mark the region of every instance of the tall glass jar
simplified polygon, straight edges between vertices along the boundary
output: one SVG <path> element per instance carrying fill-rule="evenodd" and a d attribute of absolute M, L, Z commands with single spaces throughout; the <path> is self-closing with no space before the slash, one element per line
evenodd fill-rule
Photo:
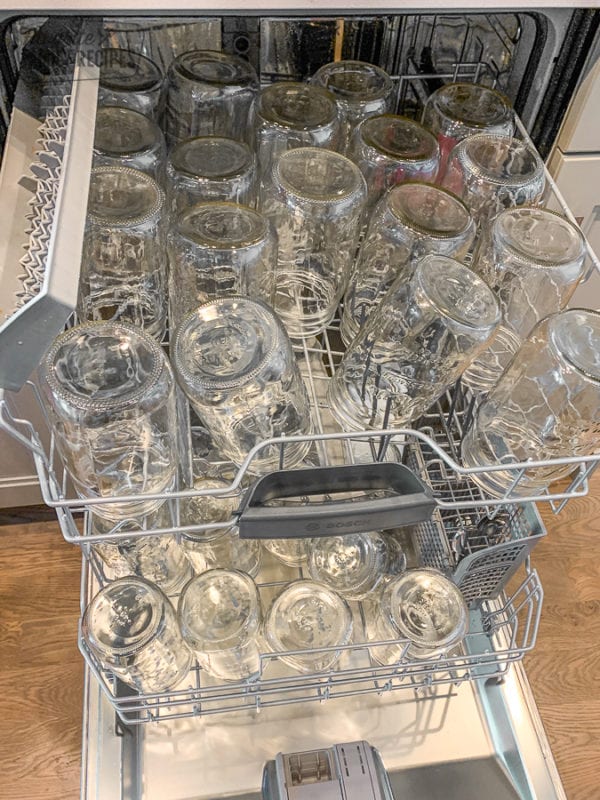
<path fill-rule="evenodd" d="M 158 66 L 150 59 L 138 53 L 118 48 L 107 48 L 102 50 L 99 80 L 98 105 L 121 106 L 137 111 L 154 120 L 159 119 L 163 109 L 163 76 Z"/>
<path fill-rule="evenodd" d="M 174 381 L 170 366 L 160 346 L 139 328 L 119 323 L 87 323 L 69 329 L 55 339 L 40 366 L 40 382 L 43 398 L 56 439 L 56 444 L 77 492 L 82 499 L 114 497 L 116 502 L 94 505 L 94 513 L 113 522 L 149 513 L 159 508 L 162 500 L 145 500 L 143 495 L 171 490 L 175 484 L 178 458 L 176 450 L 177 430 Z M 119 503 L 118 496 L 135 495 L 137 499 Z"/>
<path fill-rule="evenodd" d="M 196 204 L 177 216 L 168 238 L 168 247 L 171 276 L 170 308 L 174 323 L 178 324 L 186 314 L 209 300 L 230 295 L 241 295 L 263 300 L 272 305 L 275 283 L 276 241 L 268 220 L 261 214 L 247 207 L 226 202 Z"/>
<path fill-rule="evenodd" d="M 596 452 L 600 445 L 600 313 L 585 309 L 571 309 L 546 317 L 537 325 L 478 409 L 472 427 L 467 433 L 462 446 L 463 464 L 468 467 L 479 467 L 589 455 Z M 570 463 L 527 470 L 517 485 L 513 487 L 518 470 L 483 471 L 470 476 L 489 494 L 500 498 L 510 491 L 512 496 L 536 494 L 552 482 L 569 474 L 575 467 Z"/>
<path fill-rule="evenodd" d="M 312 432 L 308 397 L 295 360 L 290 341 L 280 320 L 266 304 L 249 298 L 227 297 L 207 303 L 185 318 L 177 330 L 172 351 L 173 364 L 180 384 L 223 456 L 238 465 L 244 461 L 253 447 L 272 437 L 306 435 Z M 253 457 L 250 467 L 254 472 L 279 468 L 281 452 L 279 446 L 270 445 Z M 291 467 L 301 462 L 310 447 L 310 442 L 294 442 L 285 446 L 283 453 L 283 467 Z"/>
<path fill-rule="evenodd" d="M 209 50 L 194 50 L 178 56 L 172 63 L 168 71 L 167 100 L 165 127 L 167 142 L 171 148 L 182 140 L 198 136 L 223 136 L 245 141 L 248 137 L 248 115 L 252 101 L 258 89 L 258 80 L 255 70 L 249 62 L 237 56 Z"/>
<path fill-rule="evenodd" d="M 260 178 L 262 182 L 268 182 L 278 156 L 290 149 L 309 146 L 337 149 L 340 139 L 340 124 L 335 97 L 325 89 L 305 83 L 277 82 L 262 89 L 254 104 L 251 118 L 253 123 L 255 140 L 255 148 L 258 158 Z"/>
<path fill-rule="evenodd" d="M 339 149 L 346 154 L 355 130 L 364 119 L 392 111 L 393 99 L 393 82 L 389 75 L 381 68 L 373 64 L 352 60 L 343 60 L 326 64 L 318 70 L 311 79 L 311 82 L 328 90 L 335 96 L 341 123 L 341 139 Z"/>
<path fill-rule="evenodd" d="M 435 137 L 419 123 L 397 115 L 388 114 L 372 117 L 363 122 L 356 131 L 351 149 L 351 158 L 357 163 L 365 178 L 368 189 L 368 209 L 371 209 L 389 188 L 405 181 L 414 181 L 433 182 L 438 174 L 439 162 L 439 149 Z"/>
<path fill-rule="evenodd" d="M 256 170 L 255 157 L 247 144 L 226 137 L 206 136 L 181 141 L 170 154 L 167 165 L 167 191 L 171 213 L 176 214 L 199 202 L 216 201 L 229 201 L 245 205 L 254 206 L 256 199 Z"/>
<path fill-rule="evenodd" d="M 469 250 L 475 235 L 475 225 L 465 204 L 451 193 L 433 185 L 418 183 L 405 183 L 391 189 L 380 201 L 373 214 L 346 291 L 341 326 L 341 335 L 346 346 L 352 341 L 395 280 L 401 276 L 408 280 L 416 263 L 424 256 L 433 253 L 449 256 L 461 260 Z"/>
<path fill-rule="evenodd" d="M 366 185 L 358 167 L 342 155 L 320 148 L 301 148 L 284 153 L 275 164 L 271 186 L 264 203 L 264 211 L 273 221 L 278 237 L 278 256 L 274 307 L 292 338 L 309 337 L 321 332 L 332 320 L 346 287 L 356 250 L 362 213 L 366 196 Z"/>
<path fill-rule="evenodd" d="M 78 312 L 81 319 L 91 321 L 124 321 L 137 325 L 160 340 L 166 328 L 167 294 L 167 268 L 164 218 L 164 194 L 156 182 L 147 174 L 123 167 L 99 167 L 92 170 L 88 203 L 88 214 L 83 246 Z"/>
<path fill-rule="evenodd" d="M 97 109 L 94 143 L 93 166 L 126 167 L 142 171 L 159 182 L 163 180 L 166 156 L 166 148 L 163 134 L 159 127 L 153 120 L 131 109 L 115 106 L 107 106 Z"/>

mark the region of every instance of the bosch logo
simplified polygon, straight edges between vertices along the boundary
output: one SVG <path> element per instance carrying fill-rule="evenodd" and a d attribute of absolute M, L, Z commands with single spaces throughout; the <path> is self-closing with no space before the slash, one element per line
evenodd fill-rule
<path fill-rule="evenodd" d="M 315 531 L 320 529 L 320 524 L 316 522 L 311 522 L 313 523 L 308 523 L 306 526 L 306 530 L 309 531 Z"/>

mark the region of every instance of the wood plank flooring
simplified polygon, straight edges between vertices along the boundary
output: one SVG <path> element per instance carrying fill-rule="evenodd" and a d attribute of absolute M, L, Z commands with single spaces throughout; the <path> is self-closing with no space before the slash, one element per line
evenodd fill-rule
<path fill-rule="evenodd" d="M 79 795 L 79 775 L 83 666 L 75 641 L 78 614 L 80 557 L 78 549 L 64 542 L 55 523 L 34 512 L 25 523 L 23 514 L 0 514 L 0 691 L 3 703 L 0 718 L 0 800 L 76 800 Z M 545 602 L 537 648 L 526 660 L 527 671 L 569 800 L 596 800 L 600 799 L 600 496 L 600 471 L 587 498 L 571 502 L 558 518 L 543 510 L 549 536 L 535 549 L 533 560 L 545 588 Z"/>

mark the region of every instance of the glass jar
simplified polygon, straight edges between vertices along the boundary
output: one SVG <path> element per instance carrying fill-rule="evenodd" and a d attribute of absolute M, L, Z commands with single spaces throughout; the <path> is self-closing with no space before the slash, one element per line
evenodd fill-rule
<path fill-rule="evenodd" d="M 154 121 L 136 111 L 124 107 L 106 106 L 97 109 L 94 143 L 93 166 L 126 167 L 142 171 L 158 181 L 162 181 L 165 166 L 166 150 L 163 133 Z"/>
<path fill-rule="evenodd" d="M 249 296 L 273 304 L 277 247 L 275 237 L 268 221 L 263 215 L 247 207 L 228 202 L 199 203 L 184 211 L 176 217 L 168 238 L 168 250 L 170 266 L 170 302 L 171 318 L 176 326 L 187 313 L 209 300 L 230 295 Z"/>
<path fill-rule="evenodd" d="M 355 133 L 351 151 L 351 157 L 363 172 L 368 188 L 368 206 L 370 210 L 390 187 L 405 181 L 433 182 L 438 174 L 439 162 L 439 148 L 434 136 L 420 124 L 414 121 L 397 115 L 386 114 L 369 118 L 361 124 Z"/>
<path fill-rule="evenodd" d="M 261 621 L 261 607 L 257 587 L 249 576 L 238 570 L 213 569 L 203 573 L 189 582 L 181 596 L 178 608 L 179 623 L 184 639 L 195 654 L 199 664 L 210 675 L 225 681 L 237 681 L 258 677 L 260 672 L 260 657 L 258 645 L 258 638 Z"/>
<path fill-rule="evenodd" d="M 373 638 L 378 641 L 397 639 L 404 640 L 396 644 L 372 647 L 371 652 L 375 661 L 382 665 L 392 665 L 404 658 L 408 660 L 430 659 L 442 656 L 462 641 L 468 630 L 468 610 L 459 588 L 439 571 L 427 568 L 409 570 L 385 585 L 382 592 L 375 621 Z"/>
<path fill-rule="evenodd" d="M 444 85 L 430 95 L 423 110 L 422 123 L 437 136 L 440 147 L 440 176 L 444 175 L 450 151 L 460 141 L 472 135 L 480 133 L 490 133 L 508 136 L 512 136 L 515 128 L 513 110 L 509 99 L 500 92 L 478 84 L 459 82 Z"/>
<path fill-rule="evenodd" d="M 258 80 L 255 70 L 249 62 L 237 56 L 209 50 L 195 50 L 177 56 L 168 70 L 165 127 L 167 142 L 171 148 L 183 140 L 199 136 L 223 136 L 242 141 L 248 138 L 248 116 L 251 104 L 258 88 Z"/>
<path fill-rule="evenodd" d="M 545 209 L 522 207 L 504 211 L 494 219 L 488 236 L 483 239 L 474 268 L 494 289 L 499 299 L 503 315 L 503 321 L 489 347 L 479 355 L 463 376 L 463 381 L 476 392 L 487 391 L 494 385 L 536 323 L 544 317 L 565 307 L 584 274 L 586 255 L 585 240 L 580 230 L 562 215 Z"/>
<path fill-rule="evenodd" d="M 144 494 L 159 493 L 173 489 L 176 479 L 178 457 L 176 452 L 177 428 L 174 381 L 170 366 L 160 346 L 140 329 L 120 323 L 88 323 L 68 329 L 54 341 L 43 360 L 40 369 L 40 386 L 58 448 L 78 495 L 83 498 L 116 497 L 114 502 L 94 506 L 95 515 L 114 521 L 150 513 L 159 507 L 163 500 L 144 500 Z M 138 499 L 118 503 L 118 496 L 135 495 Z"/>
<path fill-rule="evenodd" d="M 165 229 L 163 221 L 164 194 L 154 179 L 140 171 L 121 167 L 99 167 L 92 170 L 88 203 L 88 214 L 83 245 L 78 311 L 80 319 L 88 321 L 120 321 L 132 323 L 160 340 L 165 333 L 167 310 L 167 271 Z"/>
<path fill-rule="evenodd" d="M 422 415 L 455 381 L 492 336 L 501 319 L 498 302 L 489 286 L 467 267 L 445 256 L 429 255 L 417 264 L 413 277 L 408 283 L 401 278 L 396 281 L 369 320 L 350 345 L 329 384 L 329 402 L 332 413 L 345 430 L 379 429 L 406 424 Z"/>
<path fill-rule="evenodd" d="M 300 538 L 290 539 L 279 538 L 281 539 L 263 539 L 262 543 L 265 549 L 269 552 L 279 561 L 291 567 L 299 567 L 307 563 L 308 557 L 308 540 Z"/>
<path fill-rule="evenodd" d="M 171 213 L 175 215 L 200 202 L 215 201 L 229 201 L 245 205 L 254 206 L 256 199 L 256 170 L 255 157 L 247 144 L 226 137 L 204 136 L 185 140 L 179 143 L 170 154 L 167 165 L 167 191 Z"/>
<path fill-rule="evenodd" d="M 99 79 L 98 102 L 100 106 L 122 106 L 139 112 L 156 121 L 160 118 L 163 108 L 163 76 L 157 65 L 150 59 L 138 53 L 118 48 L 107 48 L 102 50 Z"/>
<path fill-rule="evenodd" d="M 273 222 L 278 237 L 278 257 L 276 274 L 274 307 L 292 338 L 311 337 L 324 330 L 333 318 L 346 287 L 356 251 L 360 229 L 360 220 L 366 196 L 365 181 L 356 165 L 342 155 L 321 148 L 300 148 L 283 154 L 276 163 L 273 172 L 273 184 L 264 204 L 263 211 Z"/>
<path fill-rule="evenodd" d="M 340 152 L 347 153 L 353 133 L 360 123 L 366 118 L 391 112 L 393 103 L 393 81 L 382 68 L 366 62 L 351 60 L 341 60 L 324 65 L 311 77 L 311 82 L 328 90 L 335 96 L 341 123 Z"/>
<path fill-rule="evenodd" d="M 350 642 L 352 634 L 352 614 L 346 601 L 326 586 L 313 581 L 300 580 L 292 582 L 275 598 L 266 615 L 264 627 L 264 636 L 272 652 L 281 654 L 279 659 L 301 673 L 321 672 L 331 669 L 341 656 L 341 651 L 310 652 L 316 648 L 343 646 Z M 306 651 L 294 655 L 286 653 L 295 650 Z"/>
<path fill-rule="evenodd" d="M 585 309 L 571 309 L 546 317 L 534 328 L 496 384 L 479 406 L 472 425 L 462 443 L 462 458 L 465 467 L 479 467 L 589 455 L 595 453 L 600 445 L 600 313 Z M 527 470 L 516 486 L 512 487 L 520 471 L 511 469 L 474 473 L 468 476 L 494 497 L 502 497 L 510 493 L 514 497 L 537 494 L 554 481 L 566 476 L 579 465 L 556 464 Z"/>
<path fill-rule="evenodd" d="M 416 263 L 426 255 L 435 253 L 462 260 L 469 250 L 475 235 L 475 224 L 465 204 L 450 192 L 428 184 L 406 183 L 393 188 L 381 199 L 372 216 L 346 291 L 340 333 L 345 344 L 349 345 L 395 280 L 401 276 L 408 281 Z"/>
<path fill-rule="evenodd" d="M 254 447 L 273 437 L 307 435 L 312 432 L 308 397 L 296 363 L 289 339 L 281 322 L 269 307 L 262 302 L 240 297 L 227 297 L 207 303 L 186 317 L 177 330 L 172 350 L 173 363 L 180 384 L 223 457 L 240 466 Z M 254 455 L 251 464 L 252 471 L 278 469 L 281 452 L 279 445 L 270 445 Z M 284 446 L 282 466 L 290 468 L 301 462 L 310 448 L 310 442 L 295 442 Z"/>
<path fill-rule="evenodd" d="M 110 671 L 131 687 L 142 693 L 155 693 L 164 692 L 174 687 L 185 678 L 191 668 L 192 656 L 180 633 L 174 609 L 168 599 L 159 588 L 142 578 L 130 576 L 112 582 L 98 592 L 87 607 L 82 623 L 82 634 L 86 644 L 99 661 L 103 668 Z"/>
<path fill-rule="evenodd" d="M 443 185 L 462 198 L 469 208 L 478 225 L 483 226 L 504 209 L 524 205 L 534 205 L 540 202 L 546 186 L 544 166 L 538 154 L 526 142 L 506 136 L 486 134 L 477 134 L 461 141 L 451 152 Z"/>
<path fill-rule="evenodd" d="M 340 139 L 340 125 L 335 98 L 331 93 L 319 87 L 304 83 L 276 82 L 264 88 L 256 99 L 251 117 L 255 135 L 255 148 L 258 158 L 260 178 L 263 183 L 268 182 L 278 156 L 290 149 L 309 146 L 336 149 Z"/>

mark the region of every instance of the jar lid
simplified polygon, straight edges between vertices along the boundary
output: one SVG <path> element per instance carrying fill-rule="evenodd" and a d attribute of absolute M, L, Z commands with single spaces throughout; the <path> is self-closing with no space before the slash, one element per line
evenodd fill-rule
<path fill-rule="evenodd" d="M 366 183 L 360 170 L 350 159 L 332 151 L 316 147 L 295 148 L 282 154 L 276 162 L 273 169 L 274 183 L 280 186 L 295 199 L 309 203 L 343 203 L 354 197 L 358 199 L 360 195 L 366 196 Z"/>
<path fill-rule="evenodd" d="M 136 653 L 151 641 L 160 629 L 164 616 L 165 603 L 169 602 L 158 588 L 143 578 L 129 576 L 115 580 L 99 591 L 89 604 L 83 619 L 83 629 L 86 640 L 90 646 L 107 664 Z"/>
<path fill-rule="evenodd" d="M 503 125 L 511 122 L 513 118 L 513 110 L 509 99 L 498 91 L 478 84 L 458 82 L 442 86 L 431 95 L 430 100 L 441 113 L 454 120 L 473 128 L 480 128 L 485 129 Z"/>
<path fill-rule="evenodd" d="M 219 51 L 203 50 L 194 50 L 182 54 L 175 59 L 172 68 L 183 77 L 194 82 L 216 86 L 239 87 L 258 87 L 258 82 L 256 72 L 250 63 L 239 56 L 227 54 Z"/>
<path fill-rule="evenodd" d="M 43 371 L 52 393 L 70 406 L 86 411 L 118 410 L 136 405 L 158 381 L 164 368 L 169 369 L 168 363 L 158 343 L 140 328 L 120 322 L 89 322 L 70 328 L 55 339 L 42 362 Z"/>
<path fill-rule="evenodd" d="M 553 211 L 534 207 L 521 207 L 504 210 L 495 220 L 493 224 L 494 233 L 498 236 L 502 244 L 518 256 L 527 260 L 528 265 L 534 266 L 538 265 L 545 268 L 579 262 L 583 263 L 585 256 L 585 242 L 582 232 L 564 216 Z"/>
<path fill-rule="evenodd" d="M 91 172 L 91 176 L 88 200 L 88 220 L 95 224 L 111 227 L 133 227 L 152 221 L 162 210 L 164 203 L 164 193 L 156 181 L 151 176 L 132 168 L 107 166 L 94 168 Z"/>
<path fill-rule="evenodd" d="M 133 155 L 149 150 L 161 142 L 162 134 L 156 123 L 137 111 L 123 107 L 113 106 L 102 106 L 97 109 L 94 142 L 94 149 L 97 153 L 115 157 Z"/>
<path fill-rule="evenodd" d="M 252 166 L 254 158 L 250 148 L 245 143 L 224 137 L 205 136 L 188 139 L 181 142 L 174 148 L 169 159 L 173 169 L 191 178 L 198 179 L 219 180 L 232 178 L 247 172 Z"/>
<path fill-rule="evenodd" d="M 373 64 L 355 60 L 341 60 L 322 66 L 314 75 L 312 80 L 333 93 L 337 98 L 349 103 L 361 103 L 385 98 L 391 93 L 393 86 L 390 76 L 381 68 Z"/>
<path fill-rule="evenodd" d="M 258 112 L 261 117 L 268 122 L 288 128 L 299 130 L 310 130 L 330 125 L 337 120 L 337 108 L 334 96 L 323 88 L 304 83 L 278 82 L 265 87 L 260 94 L 258 102 Z"/>
<path fill-rule="evenodd" d="M 395 161 L 420 162 L 426 162 L 439 159 L 439 145 L 434 135 L 418 122 L 398 115 L 384 114 L 367 118 L 360 126 L 360 136 L 365 144 L 391 159 Z"/>
<path fill-rule="evenodd" d="M 204 247 L 219 250 L 233 250 L 249 247 L 265 240 L 268 234 L 268 223 L 263 215 L 247 207 L 231 202 L 209 202 L 198 204 L 185 210 L 177 216 L 175 224 L 177 232 L 182 236 Z"/>
<path fill-rule="evenodd" d="M 100 86 L 114 91 L 131 92 L 141 92 L 153 89 L 162 84 L 162 75 L 156 64 L 148 58 L 138 53 L 123 49 L 113 48 L 102 49 L 99 82 Z"/>
<path fill-rule="evenodd" d="M 474 228 L 474 223 L 470 213 L 464 202 L 447 190 L 427 183 L 408 182 L 392 187 L 387 196 L 387 204 L 396 218 L 404 224 L 427 236 L 444 239 L 457 237 L 466 233 L 469 228 Z"/>

